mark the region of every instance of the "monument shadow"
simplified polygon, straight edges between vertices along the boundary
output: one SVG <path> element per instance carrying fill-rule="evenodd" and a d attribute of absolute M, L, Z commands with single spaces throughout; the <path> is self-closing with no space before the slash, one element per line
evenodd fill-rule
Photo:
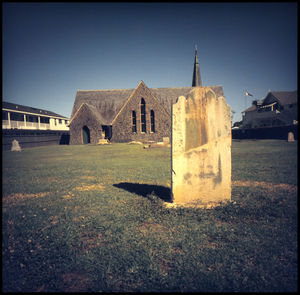
<path fill-rule="evenodd" d="M 155 185 L 144 184 L 134 183 L 122 182 L 117 184 L 113 184 L 114 187 L 120 188 L 144 197 L 148 197 L 148 195 L 153 194 L 159 198 L 166 202 L 172 202 L 171 195 L 171 189 L 167 187 L 163 186 Z"/>

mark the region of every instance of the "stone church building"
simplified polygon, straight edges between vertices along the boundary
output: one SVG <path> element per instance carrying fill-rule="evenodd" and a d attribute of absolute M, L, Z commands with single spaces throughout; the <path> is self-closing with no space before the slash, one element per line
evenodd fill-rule
<path fill-rule="evenodd" d="M 148 88 L 142 80 L 135 89 L 92 90 L 79 90 L 77 91 L 69 125 L 70 129 L 70 144 L 85 144 L 92 143 L 96 144 L 99 140 L 104 138 L 114 142 L 122 142 L 139 141 L 143 142 L 156 141 L 163 141 L 163 137 L 169 137 L 171 140 L 171 114 L 172 104 L 175 103 L 179 96 L 187 96 L 190 91 L 195 87 L 202 86 L 199 68 L 198 54 L 196 48 L 195 55 L 192 87 L 152 88 Z M 223 91 L 222 86 L 212 86 L 212 90 L 216 93 L 216 97 L 223 96 Z"/>

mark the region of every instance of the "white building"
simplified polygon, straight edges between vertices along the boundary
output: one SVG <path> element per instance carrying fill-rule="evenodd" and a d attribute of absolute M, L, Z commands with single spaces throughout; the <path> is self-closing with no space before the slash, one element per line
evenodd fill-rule
<path fill-rule="evenodd" d="M 44 130 L 65 131 L 69 131 L 69 118 L 60 115 L 53 112 L 35 108 L 16 104 L 7 102 L 2 102 L 2 129 L 11 129 L 34 130 Z"/>

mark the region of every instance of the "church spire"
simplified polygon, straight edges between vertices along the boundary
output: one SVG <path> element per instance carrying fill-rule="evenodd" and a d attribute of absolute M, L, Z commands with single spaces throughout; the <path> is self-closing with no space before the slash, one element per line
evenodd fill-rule
<path fill-rule="evenodd" d="M 195 44 L 195 56 L 194 65 L 193 76 L 192 87 L 202 86 L 201 78 L 200 76 L 199 63 L 198 56 L 197 47 Z"/>

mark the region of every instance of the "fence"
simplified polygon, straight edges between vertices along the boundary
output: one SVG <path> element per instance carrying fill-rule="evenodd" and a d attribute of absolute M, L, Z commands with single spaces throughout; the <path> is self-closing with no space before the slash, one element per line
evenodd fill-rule
<path fill-rule="evenodd" d="M 34 147 L 39 146 L 50 145 L 69 144 L 70 139 L 70 135 L 69 131 L 61 131 L 39 130 L 32 130 L 10 129 L 6 129 L 8 130 L 2 129 L 2 150 L 10 150 L 11 148 L 12 142 L 15 138 L 17 140 L 22 148 Z"/>
<path fill-rule="evenodd" d="M 232 132 L 232 138 L 235 139 L 280 139 L 287 140 L 288 138 L 288 133 L 293 131 L 294 137 L 297 141 L 298 129 L 298 125 L 291 125 L 289 126 L 267 127 L 262 128 L 244 129 L 233 129 Z"/>
<path fill-rule="evenodd" d="M 11 120 L 9 126 L 9 121 L 7 120 L 2 120 L 2 129 L 16 128 L 19 129 L 29 129 L 27 128 L 34 129 L 41 129 L 46 130 L 50 129 L 50 124 L 46 123 L 39 123 L 41 124 L 34 122 L 26 122 L 26 123 L 23 121 L 15 121 Z"/>

